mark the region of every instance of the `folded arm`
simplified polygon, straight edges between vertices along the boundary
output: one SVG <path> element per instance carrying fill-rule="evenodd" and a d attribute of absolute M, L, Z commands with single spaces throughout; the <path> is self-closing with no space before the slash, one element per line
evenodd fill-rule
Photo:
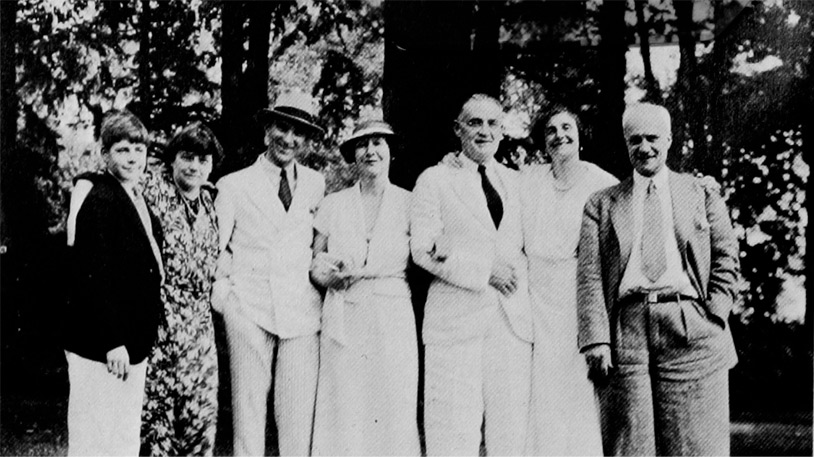
<path fill-rule="evenodd" d="M 410 243 L 411 251 L 414 262 L 435 276 L 459 287 L 472 290 L 481 291 L 488 287 L 493 267 L 493 248 L 473 240 L 469 243 L 463 236 L 451 236 L 447 233 L 442 213 L 441 176 L 431 170 L 420 176 L 413 193 L 410 223 L 411 238 Z"/>

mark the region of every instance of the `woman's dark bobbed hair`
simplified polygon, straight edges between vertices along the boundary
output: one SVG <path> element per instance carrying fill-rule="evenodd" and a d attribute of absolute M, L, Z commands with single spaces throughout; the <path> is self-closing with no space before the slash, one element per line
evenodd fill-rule
<path fill-rule="evenodd" d="M 164 162 L 169 165 L 174 161 L 178 153 L 182 151 L 187 151 L 199 156 L 211 155 L 215 165 L 223 158 L 223 150 L 221 145 L 212 131 L 205 125 L 198 120 L 187 125 L 174 135 L 165 148 L 163 155 Z"/>

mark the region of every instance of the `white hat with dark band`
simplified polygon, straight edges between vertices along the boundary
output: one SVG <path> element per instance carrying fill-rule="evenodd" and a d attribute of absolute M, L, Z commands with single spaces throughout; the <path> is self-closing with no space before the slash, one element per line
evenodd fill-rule
<path fill-rule="evenodd" d="M 282 119 L 304 127 L 313 132 L 321 134 L 325 133 L 324 129 L 316 123 L 317 104 L 314 97 L 299 90 L 291 90 L 282 93 L 278 96 L 273 107 L 261 109 L 257 114 L 258 121 L 264 125 L 277 119 Z"/>
<path fill-rule="evenodd" d="M 340 152 L 347 163 L 351 163 L 355 162 L 355 145 L 359 139 L 370 136 L 378 136 L 393 137 L 395 134 L 391 126 L 387 123 L 381 120 L 369 120 L 358 123 L 352 135 L 344 140 L 340 145 Z"/>

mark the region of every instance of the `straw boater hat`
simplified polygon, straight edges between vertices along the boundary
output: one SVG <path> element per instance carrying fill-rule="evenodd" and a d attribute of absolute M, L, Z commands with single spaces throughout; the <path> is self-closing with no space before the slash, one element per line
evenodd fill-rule
<path fill-rule="evenodd" d="M 273 107 L 261 109 L 257 114 L 257 119 L 261 124 L 266 125 L 276 119 L 283 119 L 306 128 L 313 133 L 321 134 L 325 133 L 324 129 L 316 123 L 317 104 L 314 97 L 301 91 L 296 89 L 281 93 L 277 98 Z"/>
<path fill-rule="evenodd" d="M 346 162 L 351 163 L 355 162 L 355 146 L 358 140 L 362 138 L 374 135 L 389 137 L 396 135 L 391 126 L 387 123 L 381 120 L 368 120 L 358 123 L 352 135 L 344 140 L 339 147 L 342 155 Z"/>

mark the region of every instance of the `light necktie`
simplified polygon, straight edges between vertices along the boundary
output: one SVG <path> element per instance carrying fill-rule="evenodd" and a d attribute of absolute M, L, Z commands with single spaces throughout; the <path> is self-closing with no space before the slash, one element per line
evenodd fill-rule
<path fill-rule="evenodd" d="M 486 170 L 484 165 L 478 165 L 478 171 L 481 177 L 481 183 L 486 199 L 488 208 L 492 219 L 496 228 L 498 228 L 502 219 L 503 213 L 503 207 L 501 199 L 498 193 L 489 180 L 486 174 Z"/>
<path fill-rule="evenodd" d="M 159 247 L 155 238 L 155 235 L 153 231 L 151 217 L 145 201 L 142 195 L 134 190 L 131 197 L 138 214 L 149 240 L 153 254 L 159 267 L 159 271 L 162 277 L 164 276 L 163 269 L 163 263 Z"/>
<path fill-rule="evenodd" d="M 650 180 L 644 200 L 643 209 L 643 222 L 641 244 L 641 250 L 642 260 L 641 265 L 643 274 L 652 282 L 657 281 L 666 270 L 666 260 L 665 241 L 663 233 L 663 218 L 660 201 L 655 184 L 652 179 Z"/>
<path fill-rule="evenodd" d="M 289 208 L 292 200 L 292 197 L 286 170 L 283 168 L 280 175 L 280 183 L 278 193 L 279 198 L 287 212 Z"/>

